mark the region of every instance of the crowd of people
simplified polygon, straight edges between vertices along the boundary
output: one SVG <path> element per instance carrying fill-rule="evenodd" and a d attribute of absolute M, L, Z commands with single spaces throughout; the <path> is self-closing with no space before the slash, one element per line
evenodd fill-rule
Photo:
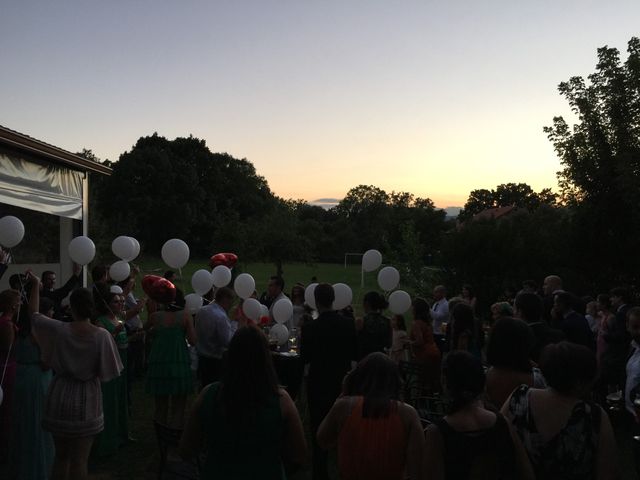
<path fill-rule="evenodd" d="M 124 282 L 110 282 L 105 266 L 95 266 L 90 289 L 80 288 L 79 268 L 61 289 L 56 289 L 52 272 L 11 276 L 11 288 L 0 293 L 0 362 L 4 398 L 0 406 L 0 460 L 3 469 L 16 479 L 85 479 L 91 459 L 112 456 L 132 438 L 128 426 L 132 400 L 132 382 L 144 376 L 146 392 L 154 398 L 154 422 L 183 432 L 179 452 L 184 459 L 202 458 L 201 478 L 287 478 L 309 464 L 313 480 L 330 478 L 329 450 L 337 450 L 337 470 L 341 479 L 455 479 L 472 478 L 605 479 L 619 476 L 616 445 L 606 405 L 619 390 L 627 424 L 639 424 L 635 400 L 640 397 L 640 308 L 632 307 L 630 292 L 620 287 L 591 298 L 580 298 L 564 290 L 560 277 L 548 275 L 539 291 L 528 281 L 512 300 L 493 304 L 484 323 L 471 285 L 465 285 L 460 295 L 449 298 L 445 285 L 435 286 L 431 300 L 416 296 L 407 314 L 387 316 L 388 301 L 375 290 L 365 294 L 357 316 L 351 306 L 335 311 L 333 286 L 319 282 L 313 293 L 313 307 L 306 302 L 304 285 L 297 284 L 290 290 L 294 313 L 287 323 L 304 368 L 304 392 L 297 397 L 284 386 L 274 365 L 273 345 L 268 334 L 276 301 L 286 297 L 284 279 L 274 275 L 260 300 L 270 314 L 257 323 L 247 317 L 233 290 L 224 286 L 208 292 L 196 313 L 186 309 L 183 291 L 170 300 L 134 297 L 137 269 Z M 442 406 L 440 413 L 424 412 L 416 402 L 423 397 Z M 302 418 L 307 419 L 311 438 L 306 437 Z M 410 395 L 404 387 L 410 380 L 415 388 Z M 198 392 L 189 409 L 188 396 Z M 174 271 L 164 276 L 175 281 Z"/>

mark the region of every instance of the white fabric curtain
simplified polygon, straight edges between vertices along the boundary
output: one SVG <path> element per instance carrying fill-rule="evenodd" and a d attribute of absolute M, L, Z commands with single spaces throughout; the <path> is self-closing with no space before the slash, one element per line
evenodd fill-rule
<path fill-rule="evenodd" d="M 0 151 L 0 202 L 28 209 L 64 217 L 81 220 L 83 211 L 82 181 L 84 177 L 84 173 L 60 166 L 25 158 L 9 152 Z"/>

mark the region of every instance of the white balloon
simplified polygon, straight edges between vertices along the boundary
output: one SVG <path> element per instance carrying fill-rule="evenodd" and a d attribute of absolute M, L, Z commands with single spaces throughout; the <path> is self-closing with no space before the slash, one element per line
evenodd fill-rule
<path fill-rule="evenodd" d="M 337 283 L 333 285 L 335 297 L 333 304 L 333 308 L 336 310 L 341 310 L 345 308 L 351 304 L 353 297 L 352 291 L 350 287 L 343 283 Z"/>
<path fill-rule="evenodd" d="M 362 269 L 366 272 L 371 272 L 379 268 L 382 262 L 382 256 L 379 251 L 374 249 L 370 249 L 363 254 L 362 261 Z"/>
<path fill-rule="evenodd" d="M 126 261 L 128 261 L 134 257 L 135 249 L 135 244 L 131 237 L 125 236 L 117 236 L 112 242 L 112 250 L 115 256 Z"/>
<path fill-rule="evenodd" d="M 131 261 L 133 260 L 139 255 L 140 251 L 140 245 L 138 241 L 133 237 L 129 237 L 133 243 L 134 244 L 134 248 L 133 253 L 131 257 L 126 259 L 127 261 Z"/>
<path fill-rule="evenodd" d="M 195 293 L 199 295 L 203 295 L 207 293 L 212 288 L 213 284 L 213 279 L 212 275 L 209 271 L 204 269 L 200 269 L 193 273 L 191 280 L 191 284 Z"/>
<path fill-rule="evenodd" d="M 289 336 L 289 332 L 286 326 L 280 323 L 275 325 L 271 328 L 269 332 L 270 336 L 275 337 L 279 345 L 283 345 L 287 343 Z"/>
<path fill-rule="evenodd" d="M 388 299 L 389 309 L 395 314 L 403 314 L 408 311 L 411 307 L 412 303 L 410 295 L 407 292 L 400 290 L 392 292 Z"/>
<path fill-rule="evenodd" d="M 262 304 L 261 305 L 261 312 L 260 317 L 270 316 L 269 315 L 269 310 L 267 306 Z"/>
<path fill-rule="evenodd" d="M 288 298 L 284 298 L 277 301 L 273 306 L 272 312 L 274 318 L 277 323 L 281 324 L 285 323 L 291 319 L 293 315 L 293 304 Z"/>
<path fill-rule="evenodd" d="M 14 216 L 5 216 L 0 219 L 0 245 L 1 245 L 7 248 L 11 248 L 19 244 L 23 239 L 25 231 L 24 226 L 21 220 Z"/>
<path fill-rule="evenodd" d="M 315 289 L 318 284 L 319 283 L 312 283 L 305 289 L 305 293 L 304 295 L 306 304 L 315 310 L 316 308 L 315 297 L 314 295 Z"/>
<path fill-rule="evenodd" d="M 71 240 L 68 246 L 68 253 L 73 262 L 79 265 L 87 265 L 94 259 L 96 250 L 94 242 L 89 238 L 85 236 L 78 236 Z"/>
<path fill-rule="evenodd" d="M 232 276 L 231 270 L 227 267 L 223 265 L 217 265 L 212 271 L 213 285 L 219 288 L 226 286 L 230 283 Z"/>
<path fill-rule="evenodd" d="M 380 270 L 377 277 L 378 283 L 381 289 L 385 291 L 392 291 L 398 286 L 400 278 L 400 274 L 396 268 L 388 266 Z"/>
<path fill-rule="evenodd" d="M 110 267 L 109 271 L 109 275 L 111 279 L 117 281 L 117 282 L 122 281 L 129 277 L 130 273 L 130 266 L 126 261 L 120 260 L 113 263 Z"/>
<path fill-rule="evenodd" d="M 246 299 L 250 297 L 254 293 L 255 289 L 255 280 L 251 275 L 246 273 L 242 273 L 235 278 L 234 285 L 234 289 L 237 294 L 240 298 Z"/>
<path fill-rule="evenodd" d="M 253 298 L 248 298 L 243 301 L 242 306 L 242 310 L 245 315 L 250 319 L 256 322 L 260 321 L 261 311 L 261 305 L 259 301 Z"/>
<path fill-rule="evenodd" d="M 118 285 L 112 285 L 110 288 L 110 293 L 118 295 L 122 295 L 124 293 L 122 288 Z"/>
<path fill-rule="evenodd" d="M 161 256 L 163 260 L 169 267 L 179 269 L 188 263 L 190 253 L 188 245 L 183 240 L 177 239 L 169 239 L 163 246 L 161 250 Z"/>
<path fill-rule="evenodd" d="M 189 311 L 191 314 L 195 314 L 202 306 L 203 300 L 201 296 L 195 293 L 192 293 L 185 296 L 185 309 Z"/>

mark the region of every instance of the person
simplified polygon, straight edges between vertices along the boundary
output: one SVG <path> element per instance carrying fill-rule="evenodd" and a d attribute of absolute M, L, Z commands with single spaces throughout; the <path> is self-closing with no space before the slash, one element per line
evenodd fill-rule
<path fill-rule="evenodd" d="M 504 479 L 533 479 L 533 473 L 521 443 L 503 415 L 485 408 L 481 398 L 485 383 L 485 376 L 481 361 L 466 351 L 454 351 L 445 358 L 443 365 L 443 380 L 445 392 L 450 400 L 449 413 L 426 429 L 426 462 L 430 467 L 430 478 L 440 480 L 477 478 Z"/>
<path fill-rule="evenodd" d="M 54 303 L 54 318 L 58 319 L 62 319 L 63 315 L 62 302 L 63 299 L 68 296 L 71 291 L 81 286 L 81 280 L 80 275 L 82 271 L 82 267 L 80 265 L 73 263 L 73 272 L 68 281 L 61 287 L 55 290 L 56 276 L 55 272 L 49 270 L 42 272 L 42 289 L 41 296 L 44 298 L 50 298 Z"/>
<path fill-rule="evenodd" d="M 272 324 L 276 322 L 275 321 L 273 313 L 273 309 L 277 301 L 282 299 L 286 299 L 287 297 L 283 291 L 285 283 L 283 278 L 279 276 L 270 276 L 267 287 L 267 294 L 270 299 L 269 310 L 270 319 Z M 292 327 L 292 320 L 291 316 L 288 320 L 283 323 L 289 331 Z"/>
<path fill-rule="evenodd" d="M 587 320 L 583 315 L 575 311 L 573 307 L 576 303 L 574 298 L 569 292 L 560 292 L 555 295 L 554 306 L 554 311 L 558 317 L 560 330 L 564 333 L 566 340 L 575 343 L 582 345 L 595 351 L 595 342 Z"/>
<path fill-rule="evenodd" d="M 611 312 L 612 305 L 608 294 L 599 294 L 596 298 L 598 320 L 597 318 L 598 328 L 596 342 L 596 355 L 599 367 L 602 365 L 602 357 L 604 356 L 607 349 L 607 343 L 605 339 L 613 325 L 616 316 Z"/>
<path fill-rule="evenodd" d="M 331 284 L 319 283 L 314 290 L 314 296 L 319 317 L 303 327 L 301 342 L 301 356 L 303 363 L 308 364 L 307 391 L 313 450 L 313 480 L 327 479 L 327 452 L 318 446 L 316 436 L 320 424 L 341 392 L 343 378 L 351 367 L 351 361 L 356 358 L 357 348 L 356 332 L 354 322 L 333 310 L 332 306 L 335 299 L 335 293 Z"/>
<path fill-rule="evenodd" d="M 363 305 L 364 317 L 356 322 L 358 349 L 358 359 L 362 359 L 370 353 L 375 352 L 385 352 L 391 347 L 392 339 L 392 331 L 389 319 L 381 313 L 387 308 L 388 303 L 380 293 L 373 291 L 366 293 L 363 299 Z"/>
<path fill-rule="evenodd" d="M 472 309 L 475 315 L 476 309 L 477 299 L 473 287 L 469 284 L 465 284 L 462 288 L 461 297 Z"/>
<path fill-rule="evenodd" d="M 614 321 L 609 324 L 607 332 L 603 334 L 603 339 L 606 344 L 605 351 L 601 358 L 602 382 L 616 390 L 624 384 L 624 371 L 628 354 L 629 346 L 631 339 L 626 326 L 626 316 L 630 308 L 630 296 L 628 290 L 622 287 L 615 287 L 610 292 L 610 297 L 612 306 L 615 313 Z"/>
<path fill-rule="evenodd" d="M 546 345 L 564 340 L 564 334 L 559 330 L 552 328 L 542 319 L 543 305 L 542 300 L 537 294 L 528 292 L 521 292 L 516 297 L 514 303 L 514 316 L 526 322 L 534 335 L 534 344 L 530 353 L 531 360 L 537 364 L 542 350 Z"/>
<path fill-rule="evenodd" d="M 400 314 L 396 314 L 391 318 L 392 334 L 392 344 L 390 356 L 396 363 L 409 360 L 408 351 L 408 338 L 404 316 Z"/>
<path fill-rule="evenodd" d="M 0 406 L 0 464 L 4 464 L 7 460 L 7 453 L 10 442 L 9 438 L 11 430 L 12 406 L 12 397 L 15 383 L 17 364 L 16 366 L 15 344 L 17 329 L 16 322 L 21 302 L 19 291 L 11 289 L 0 292 L 0 377 L 4 398 Z"/>
<path fill-rule="evenodd" d="M 239 328 L 229 344 L 227 363 L 221 382 L 215 382 L 205 387 L 194 403 L 180 442 L 180 455 L 187 460 L 197 456 L 203 445 L 205 457 L 201 472 L 202 478 L 279 480 L 285 478 L 285 472 L 293 473 L 305 461 L 307 449 L 301 420 L 294 403 L 285 390 L 279 387 L 266 337 L 256 326 L 246 326 Z"/>
<path fill-rule="evenodd" d="M 70 305 L 73 321 L 68 323 L 61 322 L 38 313 L 40 298 L 40 278 L 30 273 L 31 292 L 29 306 L 33 331 L 39 342 L 44 363 L 50 366 L 56 373 L 47 393 L 42 424 L 43 428 L 52 433 L 55 447 L 55 455 L 51 475 L 51 480 L 87 480 L 87 461 L 94 438 L 104 427 L 102 404 L 101 383 L 117 377 L 123 369 L 115 342 L 108 331 L 92 324 L 90 318 L 94 306 L 91 291 L 82 288 L 74 290 L 70 297 Z"/>
<path fill-rule="evenodd" d="M 522 320 L 511 318 L 503 318 L 495 324 L 488 342 L 486 352 L 486 359 L 490 367 L 486 374 L 486 401 L 497 410 L 501 407 L 514 389 L 523 384 L 543 389 L 545 385 L 541 372 L 531 364 L 530 355 L 534 342 L 534 336 L 528 325 Z"/>
<path fill-rule="evenodd" d="M 193 376 L 191 370 L 191 361 L 187 344 L 195 345 L 197 341 L 192 318 L 188 311 L 184 310 L 185 302 L 181 293 L 176 292 L 176 298 L 171 304 L 165 305 L 164 310 L 153 313 L 149 318 L 145 328 L 151 332 L 152 341 L 148 364 L 146 391 L 154 396 L 155 402 L 154 420 L 160 423 L 178 429 L 182 428 L 187 397 L 193 390 Z M 171 415 L 169 415 L 169 406 L 171 406 Z"/>
<path fill-rule="evenodd" d="M 341 479 L 394 480 L 425 478 L 423 455 L 425 444 L 423 432 L 417 412 L 413 407 L 400 401 L 401 381 L 397 365 L 383 353 L 375 352 L 366 356 L 345 378 L 342 394 L 336 401 L 318 429 L 317 438 L 319 446 L 326 449 L 337 447 L 339 475 Z"/>
<path fill-rule="evenodd" d="M 501 411 L 512 425 L 525 448 L 537 479 L 556 478 L 583 480 L 617 478 L 615 443 L 611 424 L 607 415 L 600 406 L 589 401 L 582 400 L 590 392 L 596 373 L 596 363 L 595 354 L 585 346 L 566 341 L 545 346 L 540 359 L 540 367 L 548 385 L 546 389 L 537 389 L 524 385 L 517 388 L 503 406 Z"/>
<path fill-rule="evenodd" d="M 230 319 L 228 315 L 235 297 L 233 290 L 227 287 L 222 287 L 215 291 L 215 302 L 203 307 L 197 312 L 195 320 L 196 344 L 198 355 L 198 371 L 202 388 L 210 383 L 220 380 L 222 373 L 222 362 L 223 354 L 237 328 L 237 322 Z"/>
<path fill-rule="evenodd" d="M 433 291 L 433 303 L 431 307 L 431 317 L 433 320 L 433 331 L 436 338 L 436 342 L 440 343 L 446 332 L 443 329 L 443 323 L 447 323 L 449 320 L 449 303 L 446 297 L 446 287 L 442 285 L 437 285 Z"/>
<path fill-rule="evenodd" d="M 52 379 L 52 371 L 40 361 L 41 353 L 37 340 L 32 331 L 28 306 L 26 302 L 20 309 L 18 323 L 19 329 L 15 343 L 16 379 L 13 396 L 11 442 L 9 449 L 9 477 L 16 480 L 45 480 L 49 477 L 54 457 L 54 448 L 52 434 L 42 428 L 42 422 L 45 397 Z M 49 317 L 53 316 L 54 304 L 49 298 L 40 298 L 39 312 Z"/>
<path fill-rule="evenodd" d="M 491 311 L 491 318 L 493 325 L 502 318 L 508 318 L 513 316 L 514 312 L 512 307 L 510 303 L 504 301 L 500 302 L 497 302 L 491 305 L 490 309 Z"/>
<path fill-rule="evenodd" d="M 542 290 L 543 292 L 543 318 L 547 323 L 553 327 L 556 327 L 553 321 L 552 311 L 554 307 L 555 295 L 564 291 L 563 288 L 563 280 L 557 275 L 549 275 L 544 278 Z"/>
<path fill-rule="evenodd" d="M 293 311 L 292 324 L 293 328 L 300 328 L 303 316 L 307 313 L 305 306 L 305 297 L 304 299 L 305 289 L 302 284 L 297 284 L 292 287 L 291 294 L 291 301 L 293 305 Z"/>
<path fill-rule="evenodd" d="M 624 392 L 625 403 L 625 407 L 633 420 L 634 425 L 640 423 L 639 409 L 635 406 L 634 402 L 640 395 L 640 307 L 632 307 L 628 312 L 627 329 L 632 339 L 631 344 L 632 353 L 627 361 L 626 368 L 626 380 Z"/>
<path fill-rule="evenodd" d="M 94 445 L 94 454 L 103 457 L 113 455 L 129 439 L 128 426 L 129 403 L 127 394 L 128 338 L 124 323 L 121 319 L 124 313 L 124 297 L 116 292 L 122 289 L 112 290 L 103 285 L 97 286 L 98 296 L 96 300 L 96 307 L 97 317 L 95 323 L 98 327 L 105 329 L 113 338 L 117 346 L 121 362 L 124 368 L 120 375 L 102 384 L 102 398 L 104 413 L 104 429 L 98 436 Z"/>
<path fill-rule="evenodd" d="M 596 336 L 599 329 L 599 325 L 598 320 L 599 320 L 597 306 L 597 301 L 593 300 L 586 301 L 586 312 L 585 317 L 587 320 L 591 331 L 594 336 Z"/>
<path fill-rule="evenodd" d="M 471 307 L 464 302 L 460 302 L 452 309 L 451 314 L 452 319 L 451 324 L 451 351 L 459 350 L 463 350 L 471 352 L 479 358 L 481 357 L 478 329 Z"/>
<path fill-rule="evenodd" d="M 431 315 L 429 305 L 425 299 L 418 297 L 413 300 L 412 307 L 413 320 L 409 336 L 409 343 L 411 347 L 412 359 L 421 366 L 422 374 L 420 379 L 421 387 L 428 392 L 432 393 L 440 391 L 440 365 L 441 355 L 434 339 Z"/>

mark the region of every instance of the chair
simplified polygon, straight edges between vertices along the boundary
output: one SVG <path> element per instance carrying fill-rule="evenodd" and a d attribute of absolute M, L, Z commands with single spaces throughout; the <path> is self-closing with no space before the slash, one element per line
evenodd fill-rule
<path fill-rule="evenodd" d="M 154 420 L 154 425 L 160 453 L 160 460 L 158 470 L 158 480 L 162 480 L 165 471 L 173 476 L 183 478 L 196 480 L 199 478 L 200 462 L 197 456 L 194 463 L 184 462 L 167 462 L 168 453 L 170 448 L 177 449 L 179 445 L 182 434 L 182 430 L 169 427 Z"/>
<path fill-rule="evenodd" d="M 413 405 L 416 398 L 425 396 L 427 393 L 422 379 L 424 374 L 422 365 L 412 362 L 399 361 L 399 370 L 403 383 L 402 395 L 405 402 Z"/>

